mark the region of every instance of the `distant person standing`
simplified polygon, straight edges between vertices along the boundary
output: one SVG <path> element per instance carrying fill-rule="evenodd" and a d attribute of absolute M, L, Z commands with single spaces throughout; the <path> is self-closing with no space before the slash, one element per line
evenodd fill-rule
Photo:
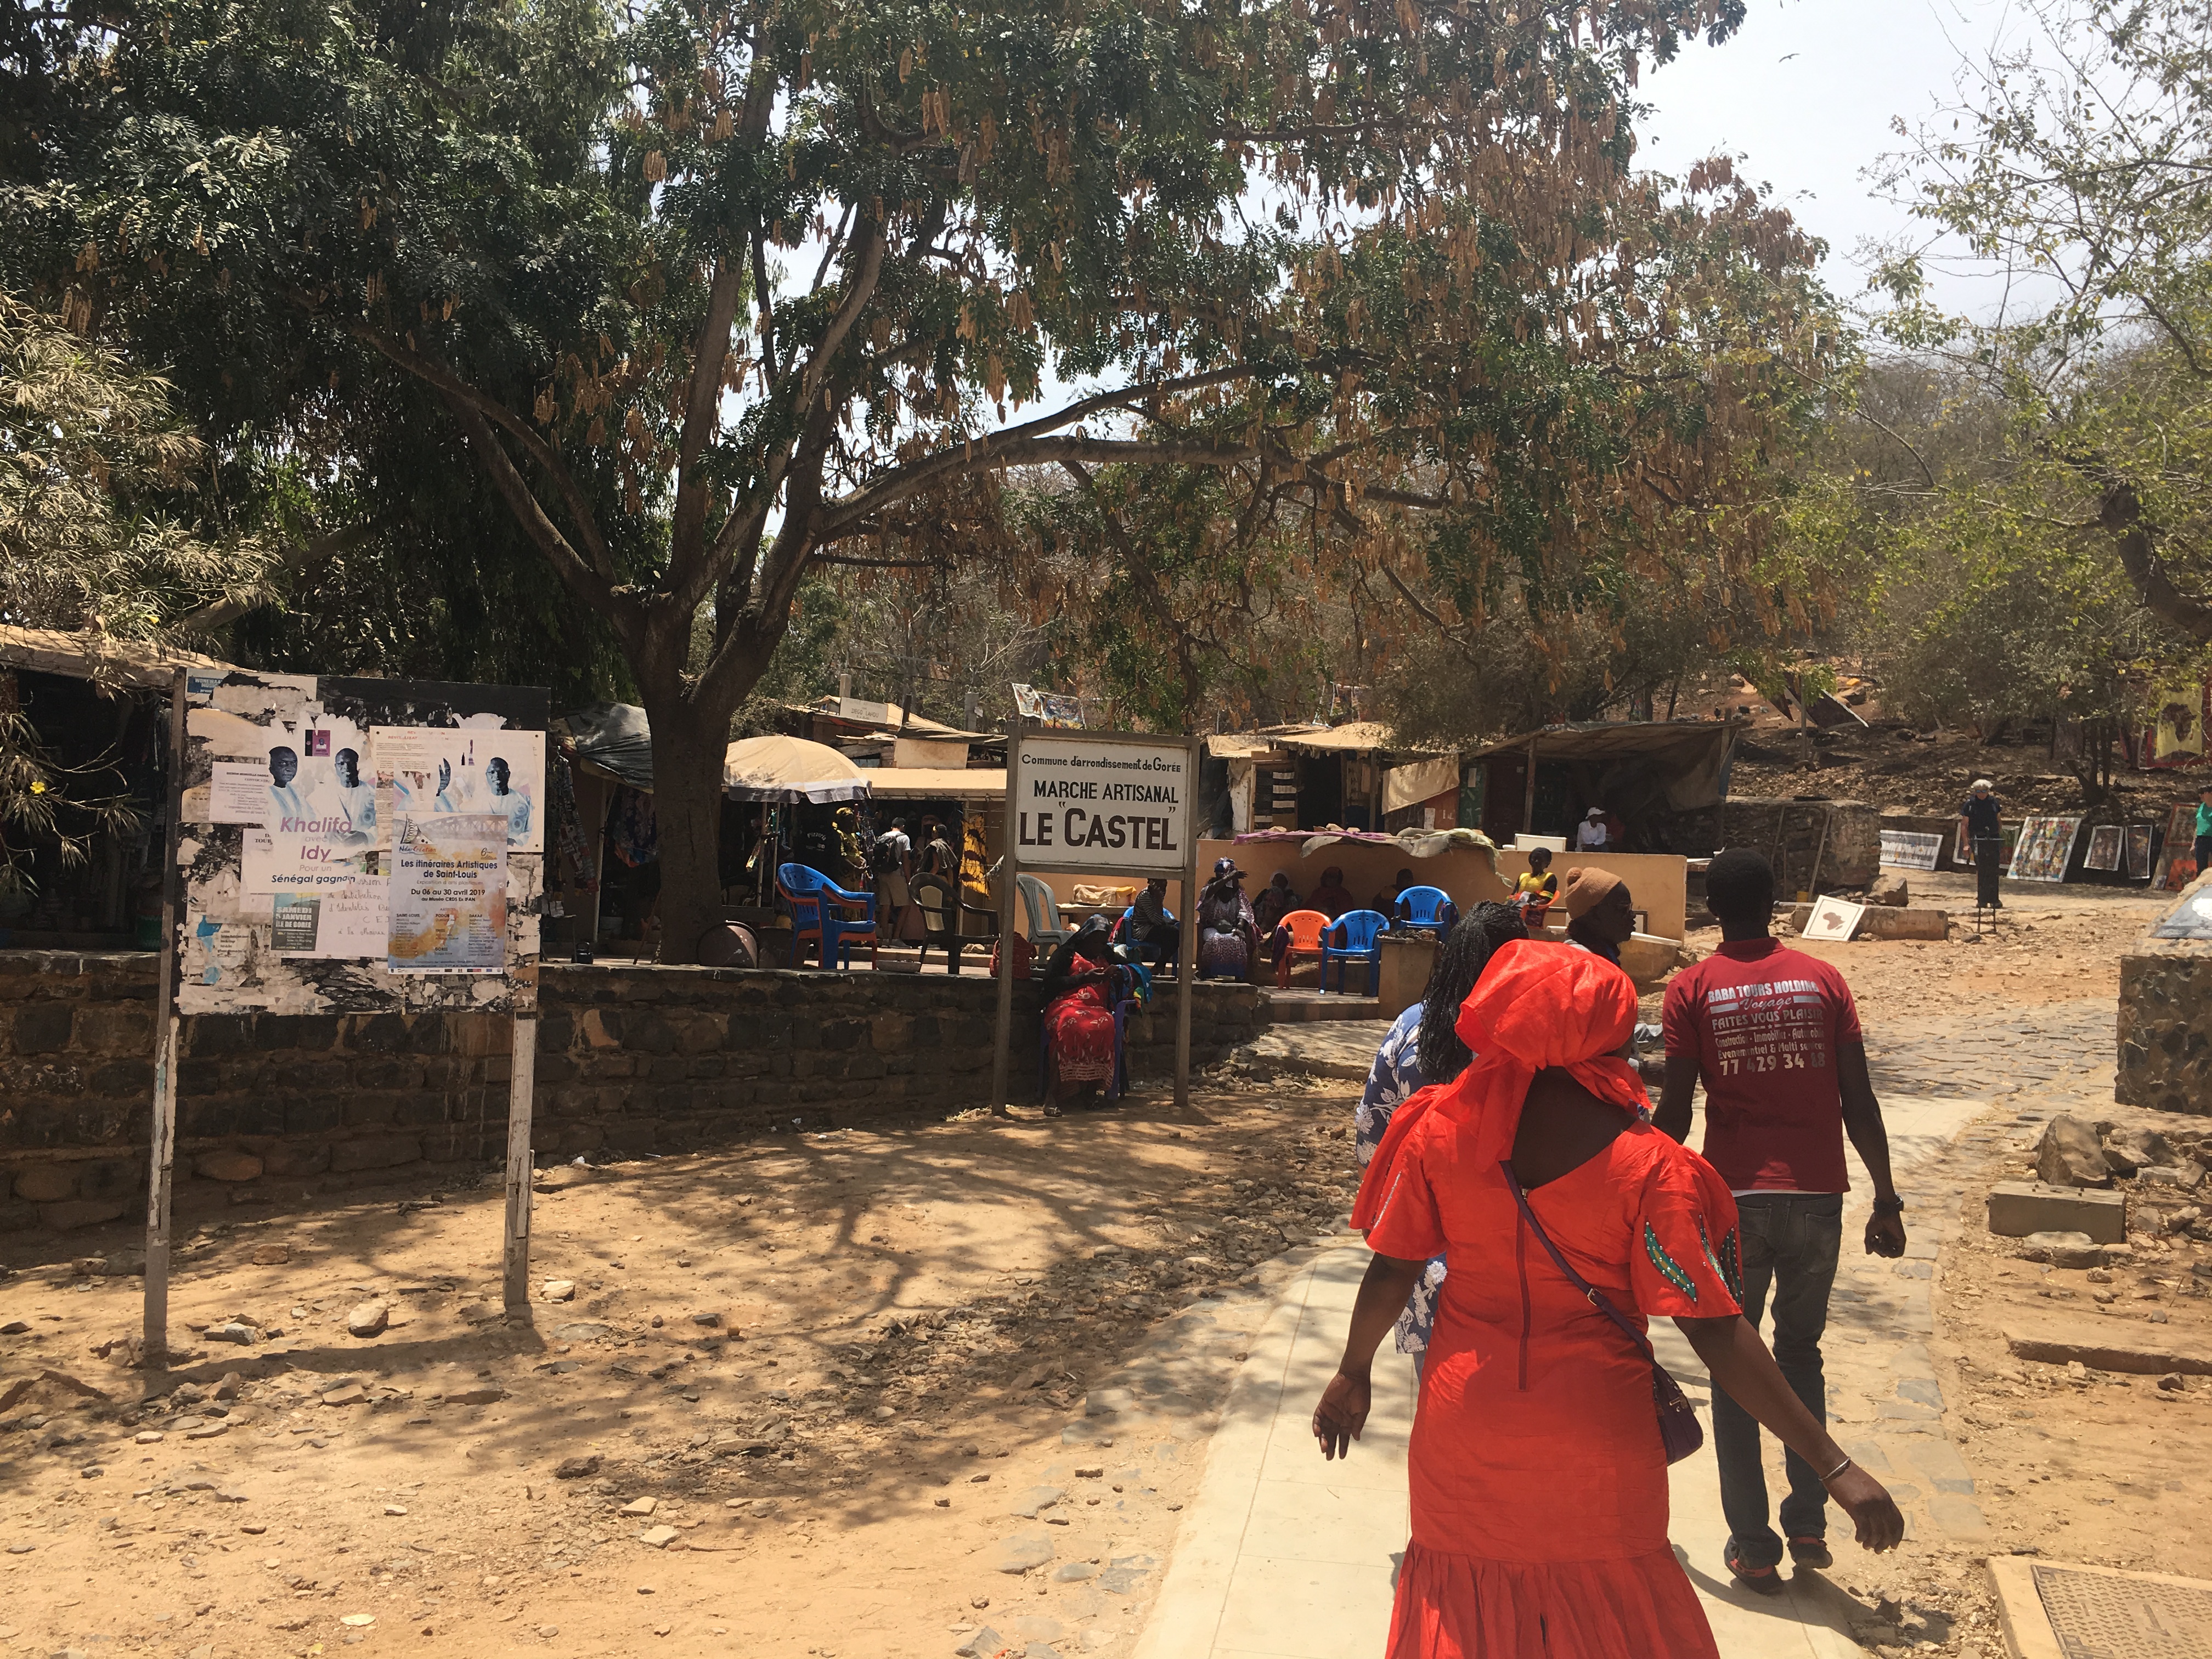
<path fill-rule="evenodd" d="M 1976 779 L 1960 813 L 1960 839 L 1971 846 L 1978 882 L 1977 907 L 1988 908 L 2002 908 L 1999 887 L 2002 860 L 2002 838 L 1999 803 L 1990 779 Z M 2198 817 L 2198 842 L 2201 856 L 2207 829 L 2204 812 L 2201 807 Z"/>
<path fill-rule="evenodd" d="M 1603 851 L 1607 848 L 1609 839 L 1602 807 L 1592 805 L 1577 828 L 1576 836 L 1577 851 Z"/>
<path fill-rule="evenodd" d="M 2195 820 L 2194 854 L 2197 874 L 2201 876 L 2212 869 L 2212 784 L 2208 784 L 2200 792 L 2200 800 Z"/>
<path fill-rule="evenodd" d="M 902 938 L 904 913 L 910 902 L 909 881 L 912 872 L 912 845 L 903 817 L 894 817 L 890 829 L 876 838 L 869 856 L 874 884 L 878 925 L 882 936 L 896 940 Z"/>
<path fill-rule="evenodd" d="M 1847 1133 L 1872 1179 L 1875 1197 L 1863 1242 L 1869 1255 L 1901 1257 L 1906 1241 L 1881 1113 L 1870 1081 L 1860 1023 L 1848 984 L 1833 967 L 1770 937 L 1775 878 L 1765 858 L 1752 849 L 1728 849 L 1711 861 L 1706 902 L 1723 930 L 1719 951 L 1671 981 L 1662 1005 L 1667 1068 L 1656 1125 L 1679 1141 L 1687 1139 L 1695 1087 L 1702 1078 L 1707 1098 L 1704 1156 L 1734 1192 L 1741 1218 L 1741 1310 L 1755 1330 L 1771 1291 L 1774 1358 L 1789 1385 L 1816 1421 L 1826 1421 L 1821 1343 L 1840 1252 L 1843 1197 L 1849 1185 L 1843 1140 Z M 1819 1569 L 1832 1565 L 1825 1538 L 1827 1471 L 1790 1452 L 1779 1536 L 1771 1525 L 1757 1421 L 1718 1389 L 1713 1394 L 1714 1438 L 1728 1538 L 1723 1560 L 1736 1579 L 1763 1595 L 1783 1590 L 1778 1567 L 1785 1549 L 1797 1565 Z"/>

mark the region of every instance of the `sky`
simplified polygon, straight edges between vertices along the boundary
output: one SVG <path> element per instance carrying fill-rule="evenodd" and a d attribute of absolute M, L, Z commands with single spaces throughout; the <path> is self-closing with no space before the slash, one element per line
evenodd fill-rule
<path fill-rule="evenodd" d="M 1856 300 L 1865 290 L 1862 244 L 1903 239 L 1923 243 L 1929 234 L 1899 206 L 1880 198 L 1866 172 L 1905 145 L 1890 124 L 1900 117 L 1910 129 L 1959 99 L 1953 82 L 1965 62 L 1984 59 L 1992 44 L 2021 44 L 2027 36 L 2019 7 L 2007 0 L 1752 0 L 1745 27 L 1720 47 L 1696 44 L 1669 65 L 1646 74 L 1638 92 L 1656 110 L 1640 124 L 1639 166 L 1680 176 L 1698 159 L 1718 151 L 1741 157 L 1738 175 L 1766 183 L 1808 228 L 1830 244 L 1824 276 L 1840 299 Z M 2002 277 L 1937 260 L 1930 268 L 1932 298 L 1947 308 L 1986 317 L 2003 301 Z"/>

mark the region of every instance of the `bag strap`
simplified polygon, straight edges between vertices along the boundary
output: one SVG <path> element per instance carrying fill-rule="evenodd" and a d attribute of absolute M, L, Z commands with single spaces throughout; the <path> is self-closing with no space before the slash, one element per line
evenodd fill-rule
<path fill-rule="evenodd" d="M 1589 1284 L 1567 1261 L 1534 1214 L 1510 1160 L 1501 1160 L 1500 1167 L 1523 1218 L 1559 1270 L 1580 1290 L 1591 1304 L 1630 1338 L 1646 1359 L 1656 1364 L 1656 1354 L 1646 1335 L 1636 1328 L 1603 1293 Z"/>

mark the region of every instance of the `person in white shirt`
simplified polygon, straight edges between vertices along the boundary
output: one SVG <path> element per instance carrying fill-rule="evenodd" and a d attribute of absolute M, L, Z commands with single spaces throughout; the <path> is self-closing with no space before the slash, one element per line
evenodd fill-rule
<path fill-rule="evenodd" d="M 1576 843 L 1577 850 L 1602 851 L 1607 846 L 1608 836 L 1603 819 L 1603 808 L 1592 806 L 1577 829 Z"/>
<path fill-rule="evenodd" d="M 280 745 L 270 748 L 268 753 L 271 781 L 270 792 L 273 816 L 270 827 L 273 829 L 287 828 L 286 820 L 296 822 L 309 817 L 309 807 L 306 797 L 295 781 L 299 771 L 299 756 L 290 746 Z"/>
<path fill-rule="evenodd" d="M 377 824 L 374 788 L 361 781 L 358 753 L 354 748 L 337 749 L 332 758 L 336 796 L 349 825 L 342 838 L 351 843 L 364 843 L 374 840 Z"/>
<path fill-rule="evenodd" d="M 511 789 L 511 767 L 503 757 L 493 757 L 486 763 L 484 773 L 489 795 L 485 809 L 505 817 L 508 826 L 507 838 L 511 845 L 520 842 L 527 838 L 531 811 L 531 798 Z"/>

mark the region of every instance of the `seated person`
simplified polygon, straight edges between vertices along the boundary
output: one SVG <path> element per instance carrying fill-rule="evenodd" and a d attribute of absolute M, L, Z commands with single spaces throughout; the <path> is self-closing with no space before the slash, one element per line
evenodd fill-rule
<path fill-rule="evenodd" d="M 1168 915 L 1164 902 L 1167 884 L 1165 878 L 1152 878 L 1135 900 L 1125 933 L 1125 943 L 1134 945 L 1147 946 L 1159 951 L 1162 966 L 1172 966 L 1177 962 L 1181 928 Z"/>
<path fill-rule="evenodd" d="M 1256 926 L 1261 934 L 1271 934 L 1285 915 L 1303 907 L 1301 900 L 1291 888 L 1287 872 L 1278 871 L 1250 906 Z"/>
<path fill-rule="evenodd" d="M 1553 857 L 1550 848 L 1539 847 L 1530 850 L 1528 855 L 1529 870 L 1519 878 L 1512 902 L 1532 934 L 1543 928 L 1547 910 L 1559 895 L 1559 877 L 1550 868 Z"/>
<path fill-rule="evenodd" d="M 1358 906 L 1343 883 L 1343 872 L 1340 866 L 1328 866 L 1322 873 L 1322 882 L 1314 890 L 1305 907 L 1325 914 L 1332 922 Z"/>
<path fill-rule="evenodd" d="M 1398 896 L 1408 887 L 1419 884 L 1409 869 L 1401 868 L 1392 881 L 1370 901 L 1369 907 L 1388 917 L 1395 917 Z"/>

